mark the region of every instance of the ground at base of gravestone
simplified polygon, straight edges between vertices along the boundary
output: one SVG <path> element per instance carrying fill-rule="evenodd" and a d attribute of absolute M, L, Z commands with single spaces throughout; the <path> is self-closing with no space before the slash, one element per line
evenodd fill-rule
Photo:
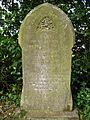
<path fill-rule="evenodd" d="M 24 110 L 20 109 L 18 106 L 18 109 L 15 105 L 16 104 L 14 104 L 9 107 L 5 106 L 1 106 L 0 104 L 0 120 L 79 120 L 78 116 L 77 118 L 78 115 L 74 114 L 76 113 L 72 114 L 74 112 L 68 113 L 70 112 L 67 112 L 67 115 L 69 113 L 69 115 L 68 116 L 66 115 L 65 117 L 59 116 L 54 116 L 50 117 L 52 116 L 46 117 L 30 117 L 30 113 L 28 111 L 28 113 Z M 79 119 L 81 120 L 83 120 L 83 119 Z M 69 118 L 67 117 L 69 116 Z"/>

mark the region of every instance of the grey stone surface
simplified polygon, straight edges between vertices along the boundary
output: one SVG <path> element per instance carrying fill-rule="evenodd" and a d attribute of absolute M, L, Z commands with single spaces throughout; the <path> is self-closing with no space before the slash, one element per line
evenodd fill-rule
<path fill-rule="evenodd" d="M 30 12 L 25 18 L 21 26 L 19 34 L 19 43 L 22 49 L 22 54 L 23 74 L 23 87 L 21 99 L 21 107 L 27 111 L 31 110 L 33 115 L 38 116 L 38 112 L 41 116 L 57 114 L 59 117 L 59 113 L 62 112 L 68 111 L 72 111 L 72 99 L 70 83 L 71 83 L 71 56 L 72 52 L 71 50 L 73 46 L 74 40 L 74 33 L 73 28 L 71 22 L 65 13 L 60 9 L 50 4 L 46 3 L 41 5 L 40 5 Z M 60 120 L 64 120 L 65 119 L 61 117 Z"/>

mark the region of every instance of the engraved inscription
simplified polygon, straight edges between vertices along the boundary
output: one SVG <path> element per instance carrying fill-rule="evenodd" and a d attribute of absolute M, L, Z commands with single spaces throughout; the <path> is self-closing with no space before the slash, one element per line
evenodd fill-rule
<path fill-rule="evenodd" d="M 22 54 L 23 60 L 22 58 L 23 70 L 23 87 L 21 99 L 21 107 L 27 111 L 29 110 L 32 111 L 32 110 L 36 112 L 36 113 L 32 115 L 38 117 L 37 114 L 40 110 L 39 118 L 43 117 L 47 119 L 46 117 L 54 115 L 53 113 L 60 113 L 67 108 L 68 104 L 70 106 L 70 110 L 72 110 L 72 101 L 70 87 L 71 67 L 71 50 L 73 42 L 73 33 L 71 24 L 71 22 L 69 26 L 69 20 L 65 14 L 60 10 L 59 10 L 51 5 L 46 6 L 46 3 L 44 7 L 43 5 L 34 11 L 29 13 L 22 24 L 19 36 L 19 41 L 22 48 Z M 60 118 L 63 119 L 65 118 Z"/>
<path fill-rule="evenodd" d="M 46 16 L 45 18 L 44 16 L 43 20 L 42 18 L 37 28 L 43 30 L 47 30 L 54 29 L 54 25 L 53 22 L 50 18 Z"/>

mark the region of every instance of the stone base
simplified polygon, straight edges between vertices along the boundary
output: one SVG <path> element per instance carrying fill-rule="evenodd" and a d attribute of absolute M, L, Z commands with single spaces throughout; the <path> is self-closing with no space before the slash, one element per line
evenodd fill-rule
<path fill-rule="evenodd" d="M 77 111 L 65 112 L 61 112 L 55 113 L 57 114 L 50 112 L 52 113 L 48 112 L 50 113 L 45 112 L 43 113 L 39 111 L 31 111 L 27 113 L 23 120 L 79 120 L 79 115 L 78 117 Z"/>

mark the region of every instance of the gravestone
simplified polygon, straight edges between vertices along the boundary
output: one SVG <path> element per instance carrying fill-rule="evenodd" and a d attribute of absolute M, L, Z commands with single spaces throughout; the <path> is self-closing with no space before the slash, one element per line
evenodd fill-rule
<path fill-rule="evenodd" d="M 48 3 L 47 3 L 40 5 L 30 12 L 25 18 L 21 26 L 19 34 L 19 43 L 22 49 L 23 80 L 23 87 L 21 99 L 21 108 L 26 110 L 27 112 L 28 110 L 28 115 L 33 119 L 37 119 L 37 118 L 41 119 L 44 118 L 51 119 L 68 120 L 78 120 L 78 116 L 75 111 L 72 111 L 72 103 L 71 86 L 70 88 L 71 80 L 71 59 L 72 49 L 74 42 L 74 34 L 73 27 L 70 20 L 64 12 L 58 8 Z"/>

